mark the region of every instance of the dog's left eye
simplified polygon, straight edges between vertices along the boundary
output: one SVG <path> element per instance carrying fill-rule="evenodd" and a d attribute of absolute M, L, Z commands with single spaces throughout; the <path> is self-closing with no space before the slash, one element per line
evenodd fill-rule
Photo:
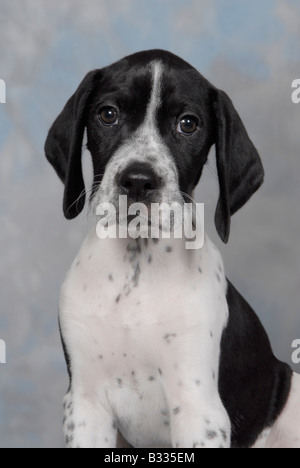
<path fill-rule="evenodd" d="M 99 112 L 99 118 L 102 123 L 106 126 L 110 126 L 117 125 L 118 123 L 118 113 L 116 109 L 112 107 L 104 107 L 106 108 L 101 108 Z"/>
<path fill-rule="evenodd" d="M 184 135 L 188 135 L 189 136 L 195 133 L 198 128 L 198 121 L 195 117 L 186 115 L 182 118 L 181 119 L 176 130 L 180 133 Z"/>

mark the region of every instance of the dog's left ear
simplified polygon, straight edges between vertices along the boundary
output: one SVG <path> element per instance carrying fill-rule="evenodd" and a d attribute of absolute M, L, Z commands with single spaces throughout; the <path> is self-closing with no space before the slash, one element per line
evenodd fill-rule
<path fill-rule="evenodd" d="M 85 190 L 82 169 L 82 164 L 81 159 L 83 139 L 88 109 L 88 101 L 95 87 L 96 80 L 99 80 L 100 74 L 100 70 L 96 70 L 87 74 L 79 86 L 77 90 L 69 100 L 61 113 L 56 119 L 49 132 L 45 145 L 45 151 L 47 159 L 52 165 L 65 186 L 63 206 L 64 214 L 67 219 L 74 219 L 82 210 L 85 203 Z"/>
<path fill-rule="evenodd" d="M 230 231 L 231 216 L 243 206 L 257 190 L 263 182 L 264 176 L 264 171 L 261 160 L 257 151 L 250 139 L 244 126 L 229 97 L 222 91 L 216 90 L 214 102 L 214 107 L 216 122 L 216 152 L 217 166 L 220 189 L 220 195 L 217 206 L 215 217 L 215 222 L 218 233 L 224 243 L 228 242 Z"/>

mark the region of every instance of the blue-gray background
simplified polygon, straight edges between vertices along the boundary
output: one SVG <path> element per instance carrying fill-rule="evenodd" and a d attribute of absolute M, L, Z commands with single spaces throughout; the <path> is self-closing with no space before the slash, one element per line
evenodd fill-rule
<path fill-rule="evenodd" d="M 300 8 L 297 0 L 10 0 L 0 0 L 0 77 L 7 83 L 7 104 L 0 104 L 0 295 L 1 299 L 0 336 L 7 344 L 7 365 L 0 365 L 0 447 L 62 447 L 61 420 L 61 399 L 68 385 L 57 327 L 57 305 L 60 284 L 86 232 L 86 215 L 71 223 L 64 220 L 61 210 L 63 187 L 43 158 L 43 145 L 48 127 L 88 70 L 105 65 L 137 50 L 153 48 L 165 48 L 183 57 L 231 96 L 261 154 L 266 170 L 266 181 L 262 189 L 233 220 L 232 233 L 228 247 L 220 244 L 229 276 L 255 308 L 266 327 L 277 355 L 291 364 L 291 342 L 300 336 L 300 284 L 299 277 L 300 255 L 299 241 L 300 229 L 299 211 L 300 189 L 299 145 L 300 107 L 291 103 L 291 82 L 300 76 Z M 218 191 L 213 152 L 196 199 L 206 202 L 207 231 L 217 239 L 212 221 Z"/>

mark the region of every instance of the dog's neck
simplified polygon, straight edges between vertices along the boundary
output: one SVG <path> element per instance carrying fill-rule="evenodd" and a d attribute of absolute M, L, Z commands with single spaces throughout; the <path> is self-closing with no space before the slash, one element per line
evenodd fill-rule
<path fill-rule="evenodd" d="M 203 246 L 199 249 L 187 249 L 187 239 L 184 238 L 180 239 L 166 239 L 160 238 L 156 239 L 148 238 L 144 239 L 120 238 L 110 239 L 112 238 L 100 239 L 97 235 L 96 230 L 92 229 L 86 241 L 88 245 L 88 249 L 94 252 L 102 258 L 111 259 L 118 258 L 120 262 L 127 264 L 131 268 L 137 269 L 139 264 L 151 267 L 154 264 L 161 264 L 162 267 L 172 267 L 172 265 L 180 265 L 184 268 L 200 267 L 201 259 L 211 248 L 211 243 L 208 237 L 205 235 Z"/>

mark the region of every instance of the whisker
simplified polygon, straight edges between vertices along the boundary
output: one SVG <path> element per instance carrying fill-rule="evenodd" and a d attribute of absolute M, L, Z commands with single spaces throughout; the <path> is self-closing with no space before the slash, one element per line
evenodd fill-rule
<path fill-rule="evenodd" d="M 184 197 L 188 199 L 189 199 L 195 206 L 197 202 L 194 200 L 192 196 L 185 192 L 181 191 L 180 190 L 180 194 Z"/>

